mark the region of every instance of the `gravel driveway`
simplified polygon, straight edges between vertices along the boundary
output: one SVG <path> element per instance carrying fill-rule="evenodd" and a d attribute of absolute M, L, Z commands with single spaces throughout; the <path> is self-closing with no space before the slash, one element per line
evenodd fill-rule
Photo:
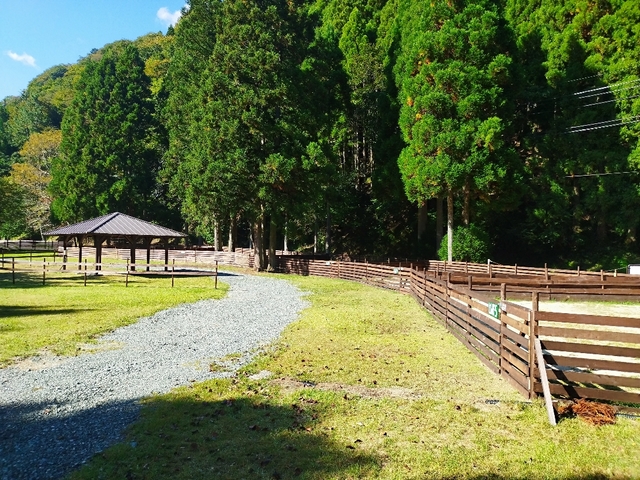
<path fill-rule="evenodd" d="M 287 325 L 296 319 L 306 304 L 301 291 L 283 280 L 254 276 L 227 274 L 220 279 L 231 285 L 228 296 L 221 300 L 207 300 L 168 309 L 104 336 L 100 340 L 96 353 L 64 358 L 43 356 L 0 370 L 0 479 L 54 479 L 62 477 L 97 453 L 121 439 L 123 430 L 137 418 L 139 411 L 139 400 L 154 393 L 164 393 L 177 386 L 231 374 L 209 372 L 209 363 L 233 353 L 242 353 L 241 359 L 233 365 L 235 370 L 249 361 L 255 349 L 276 339 Z"/>

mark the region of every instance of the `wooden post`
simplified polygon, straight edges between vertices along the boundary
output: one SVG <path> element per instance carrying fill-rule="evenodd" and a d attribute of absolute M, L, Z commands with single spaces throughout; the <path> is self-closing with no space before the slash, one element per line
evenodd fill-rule
<path fill-rule="evenodd" d="M 338 279 L 342 278 L 341 277 L 341 263 L 339 259 L 338 261 Z"/>
<path fill-rule="evenodd" d="M 549 387 L 548 379 L 546 371 L 546 366 L 543 355 L 540 341 L 536 336 L 535 341 L 535 347 L 538 364 L 545 402 L 547 412 L 549 421 L 552 426 L 556 426 L 556 421 L 554 409 Z"/>
<path fill-rule="evenodd" d="M 544 266 L 545 272 L 545 280 L 547 280 L 548 282 L 549 278 L 548 267 L 547 263 L 545 263 L 545 268 Z"/>
<path fill-rule="evenodd" d="M 63 251 L 63 263 L 62 270 L 65 271 L 66 269 L 67 257 L 67 253 L 66 246 Z"/>
<path fill-rule="evenodd" d="M 46 259 L 43 258 L 43 277 L 42 282 L 43 286 L 45 285 L 46 271 Z"/>
<path fill-rule="evenodd" d="M 530 379 L 529 386 L 529 399 L 535 398 L 534 386 L 535 380 L 535 343 L 534 341 L 537 335 L 537 323 L 536 314 L 539 308 L 539 292 L 532 292 L 532 306 L 529 315 L 529 375 Z"/>
<path fill-rule="evenodd" d="M 488 263 L 488 270 L 490 280 L 492 277 L 493 279 L 492 268 L 492 263 Z"/>
<path fill-rule="evenodd" d="M 86 288 L 87 278 L 87 261 L 85 258 L 84 275 L 84 285 Z"/>
<path fill-rule="evenodd" d="M 126 270 L 126 281 L 125 286 L 128 287 L 128 283 L 129 269 L 129 259 L 127 259 Z"/>
<path fill-rule="evenodd" d="M 506 283 L 501 283 L 500 290 L 500 300 L 501 302 L 505 302 L 507 298 L 507 287 Z"/>
<path fill-rule="evenodd" d="M 368 282 L 368 263 L 365 257 L 365 282 Z"/>
<path fill-rule="evenodd" d="M 215 284 L 214 288 L 217 289 L 218 279 L 218 260 L 216 260 L 215 263 Z"/>
<path fill-rule="evenodd" d="M 518 273 L 518 266 L 519 265 L 515 264 L 515 274 L 517 277 Z"/>
<path fill-rule="evenodd" d="M 468 274 L 468 262 L 465 262 L 465 274 Z"/>
<path fill-rule="evenodd" d="M 446 308 L 445 325 L 448 330 L 450 330 L 449 321 L 450 313 L 449 315 L 450 309 L 450 290 L 449 292 L 450 284 L 450 274 L 451 273 L 447 272 L 445 277 L 446 281 L 445 290 L 445 300 Z"/>
<path fill-rule="evenodd" d="M 171 283 L 172 289 L 174 286 L 174 281 L 175 263 L 175 259 L 173 259 L 172 262 L 172 270 Z"/>
<path fill-rule="evenodd" d="M 55 264 L 56 260 L 56 252 L 54 249 L 53 254 L 53 261 Z"/>
<path fill-rule="evenodd" d="M 472 280 L 472 275 L 469 275 L 468 278 L 468 287 L 469 291 L 472 291 L 473 287 Z"/>
<path fill-rule="evenodd" d="M 15 258 L 12 258 L 12 283 L 15 284 Z"/>
<path fill-rule="evenodd" d="M 601 281 L 604 281 L 604 272 L 601 268 L 600 274 L 601 278 Z"/>
<path fill-rule="evenodd" d="M 398 283 L 398 290 L 402 289 L 402 262 L 400 262 L 399 265 L 398 272 L 399 276 Z"/>

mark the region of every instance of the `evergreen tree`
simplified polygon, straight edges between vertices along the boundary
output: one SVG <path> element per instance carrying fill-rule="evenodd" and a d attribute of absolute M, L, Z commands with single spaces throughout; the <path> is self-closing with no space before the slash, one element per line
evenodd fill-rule
<path fill-rule="evenodd" d="M 472 195 L 492 196 L 507 173 L 506 156 L 502 156 L 505 128 L 508 121 L 504 116 L 506 101 L 503 94 L 510 81 L 511 58 L 506 54 L 505 32 L 495 7 L 488 3 L 471 1 L 456 3 L 437 1 L 428 4 L 408 2 L 401 3 L 402 50 L 396 71 L 402 104 L 400 122 L 406 145 L 398 159 L 408 197 L 419 203 L 438 195 L 447 194 L 448 220 L 449 261 L 452 255 L 454 194 L 463 192 L 463 220 L 466 226 L 470 224 L 470 200 Z"/>
<path fill-rule="evenodd" d="M 114 211 L 150 218 L 157 207 L 155 197 L 155 179 L 159 164 L 155 138 L 156 130 L 150 98 L 149 79 L 144 72 L 144 65 L 135 47 L 128 43 L 121 52 L 107 51 L 99 61 L 88 63 L 78 82 L 77 92 L 71 105 L 66 111 L 62 126 L 63 137 L 60 155 L 53 165 L 51 188 L 55 198 L 51 209 L 59 220 L 68 222 L 80 220 Z"/>

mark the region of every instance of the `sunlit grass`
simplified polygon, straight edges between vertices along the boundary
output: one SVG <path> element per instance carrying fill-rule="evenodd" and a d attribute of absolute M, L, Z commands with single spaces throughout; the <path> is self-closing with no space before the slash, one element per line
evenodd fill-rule
<path fill-rule="evenodd" d="M 42 286 L 42 276 L 37 274 L 17 273 L 14 285 L 11 271 L 0 270 L 0 365 L 6 365 L 14 359 L 33 355 L 45 348 L 56 354 L 70 354 L 78 350 L 80 344 L 90 342 L 99 335 L 169 307 L 208 298 L 221 298 L 227 290 L 227 286 L 219 282 L 217 291 L 210 277 L 177 277 L 174 282 L 175 287 L 171 289 L 171 278 L 167 276 L 142 277 L 130 275 L 127 287 L 125 276 L 89 276 L 84 287 L 84 276 L 73 272 L 48 274 L 45 286 Z"/>
<path fill-rule="evenodd" d="M 141 421 L 131 428 L 124 442 L 96 456 L 90 464 L 74 474 L 72 478 L 220 479 L 255 478 L 307 479 L 542 478 L 640 478 L 640 421 L 620 419 L 616 425 L 595 428 L 578 419 L 563 419 L 556 428 L 549 425 L 542 402 L 529 403 L 485 367 L 408 296 L 343 281 L 303 277 L 284 277 L 310 293 L 311 306 L 285 331 L 280 340 L 234 378 L 200 383 L 146 400 Z M 250 375 L 268 370 L 272 377 L 252 381 Z M 500 399 L 496 404 L 485 402 Z"/>

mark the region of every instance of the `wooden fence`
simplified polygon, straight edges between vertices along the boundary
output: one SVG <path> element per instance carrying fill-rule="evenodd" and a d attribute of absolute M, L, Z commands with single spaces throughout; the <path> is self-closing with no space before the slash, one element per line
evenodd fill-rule
<path fill-rule="evenodd" d="M 462 280 L 449 270 L 445 272 L 437 263 L 434 271 L 422 267 L 335 261 L 320 261 L 282 257 L 279 262 L 279 270 L 285 273 L 322 276 L 356 281 L 409 293 L 490 369 L 503 377 L 525 397 L 531 398 L 542 392 L 542 381 L 535 355 L 535 338 L 540 339 L 551 393 L 557 396 L 615 401 L 640 405 L 640 319 L 541 312 L 538 308 L 540 292 L 553 275 L 558 282 L 555 286 L 569 293 L 602 292 L 601 275 L 580 276 L 580 280 L 571 283 L 562 272 L 552 272 L 542 280 L 536 275 L 512 273 L 488 283 L 496 292 L 476 290 L 473 276 L 470 289 L 468 276 Z M 621 282 L 611 291 L 640 292 L 640 279 L 629 276 L 613 276 L 604 281 Z M 527 308 L 507 300 L 508 292 L 529 292 L 533 308 Z M 640 409 L 632 407 L 617 407 L 639 413 Z"/>
<path fill-rule="evenodd" d="M 168 260 L 170 264 L 173 261 L 180 263 L 213 265 L 217 262 L 221 265 L 237 266 L 247 268 L 254 268 L 254 257 L 253 252 L 246 249 L 239 249 L 233 252 L 194 249 L 186 250 L 168 249 Z M 102 259 L 130 260 L 131 253 L 130 249 L 102 248 Z M 164 263 L 165 257 L 165 249 L 151 249 L 150 254 L 150 260 L 160 261 Z M 78 247 L 67 247 L 67 256 L 69 259 L 78 258 Z M 95 247 L 83 247 L 83 257 L 95 257 Z M 136 249 L 135 258 L 139 259 L 146 258 L 147 249 Z M 58 252 L 62 252 L 61 248 Z"/>
<path fill-rule="evenodd" d="M 39 276 L 42 280 L 42 285 L 46 285 L 47 281 L 58 280 L 63 275 L 68 277 L 71 275 L 75 278 L 82 278 L 86 287 L 87 279 L 97 274 L 104 275 L 120 275 L 128 288 L 129 277 L 137 275 L 158 275 L 171 277 L 171 288 L 175 283 L 175 277 L 184 276 L 213 276 L 215 281 L 214 285 L 217 289 L 218 277 L 218 263 L 214 262 L 209 268 L 193 267 L 177 264 L 173 261 L 169 265 L 151 264 L 113 263 L 75 262 L 63 261 L 63 257 L 58 257 L 58 261 L 49 261 L 45 258 L 41 259 L 13 258 L 4 255 L 0 260 L 0 270 L 6 270 L 11 276 L 11 284 L 17 284 L 16 275 L 26 274 L 32 277 Z"/>
<path fill-rule="evenodd" d="M 11 251 L 52 251 L 56 249 L 60 246 L 62 246 L 62 242 L 56 241 L 21 240 L 0 240 L 0 249 Z"/>

